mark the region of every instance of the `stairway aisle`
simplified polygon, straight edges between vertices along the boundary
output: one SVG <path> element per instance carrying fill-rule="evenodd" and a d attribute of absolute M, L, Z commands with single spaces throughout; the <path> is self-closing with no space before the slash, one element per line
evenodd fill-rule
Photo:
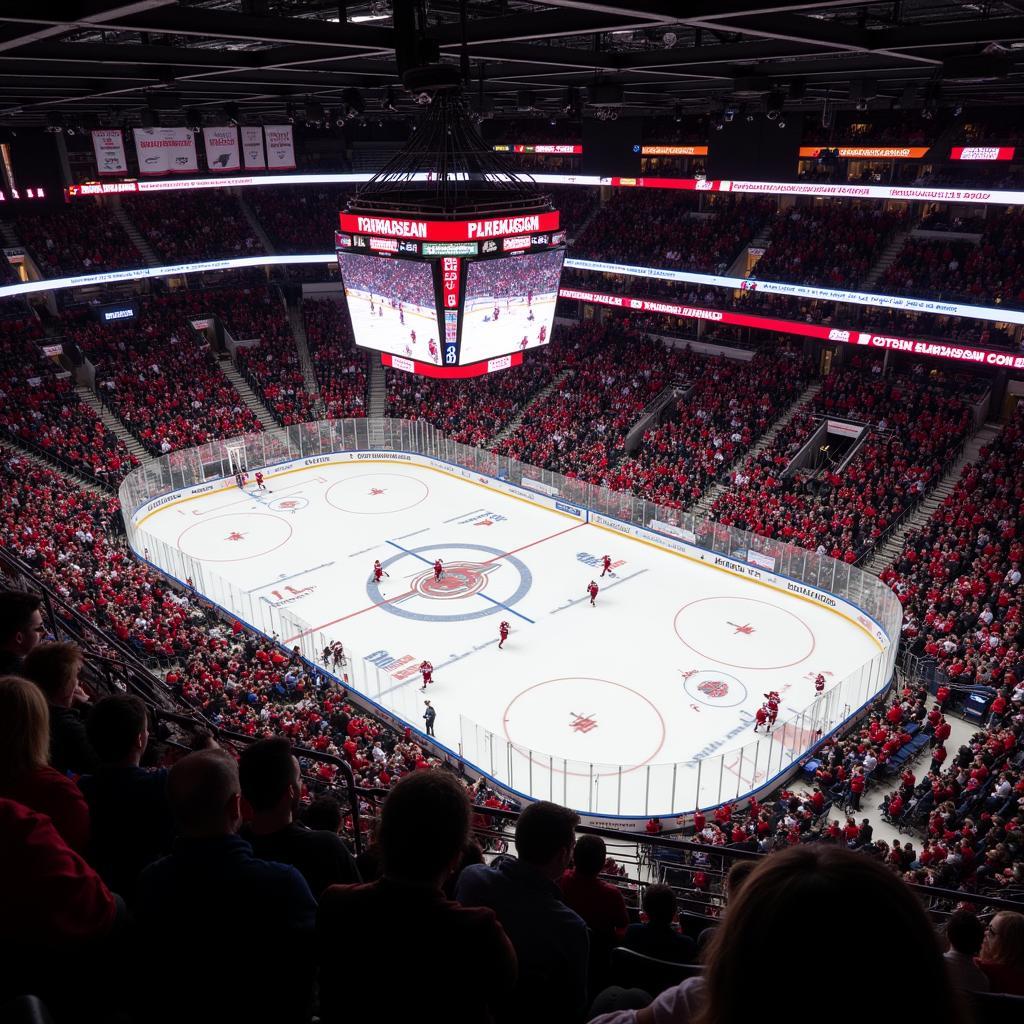
<path fill-rule="evenodd" d="M 119 196 L 107 197 L 110 210 L 142 257 L 146 267 L 156 267 L 162 265 L 162 261 L 143 234 L 136 226 L 131 219 Z"/>
<path fill-rule="evenodd" d="M 289 307 L 287 313 L 289 322 L 299 357 L 305 388 L 314 400 L 316 412 L 319 418 L 324 415 L 324 404 L 320 394 L 313 364 L 308 345 L 301 308 L 295 308 Z"/>
<path fill-rule="evenodd" d="M 529 400 L 525 402 L 516 417 L 507 425 L 490 439 L 484 447 L 492 449 L 512 434 L 521 424 L 531 407 L 542 401 L 557 389 L 566 378 L 570 375 L 571 371 L 565 370 L 560 373 L 547 385 L 534 394 Z"/>
<path fill-rule="evenodd" d="M 860 568 L 874 575 L 879 573 L 897 557 L 903 548 L 906 537 L 909 533 L 922 527 L 953 491 L 964 467 L 978 459 L 981 448 L 991 443 L 1001 430 L 1001 425 L 996 423 L 986 423 L 968 441 L 961 455 L 932 490 L 928 496 L 902 524 L 886 538 L 884 543 Z"/>
<path fill-rule="evenodd" d="M 127 428 L 124 423 L 105 406 L 93 390 L 85 385 L 77 384 L 74 389 L 76 394 L 82 402 L 93 410 L 107 428 L 121 440 L 132 454 L 138 458 L 141 464 L 149 463 L 154 458 Z"/>
<path fill-rule="evenodd" d="M 367 385 L 367 417 L 373 419 L 379 419 L 387 416 L 387 396 L 385 370 L 381 363 L 379 354 L 372 352 L 369 355 L 369 369 Z"/>
<path fill-rule="evenodd" d="M 778 432 L 786 426 L 803 407 L 813 401 L 822 386 L 822 380 L 816 380 L 805 388 L 797 398 L 756 443 L 734 462 L 733 466 L 761 453 L 772 443 Z M 707 489 L 697 503 L 688 510 L 697 515 L 707 515 L 708 511 L 717 499 L 728 489 L 726 485 L 717 482 Z"/>
<path fill-rule="evenodd" d="M 225 376 L 239 394 L 243 402 L 256 416 L 265 429 L 270 430 L 276 429 L 280 426 L 266 407 L 239 372 L 227 356 L 222 356 L 219 365 Z"/>

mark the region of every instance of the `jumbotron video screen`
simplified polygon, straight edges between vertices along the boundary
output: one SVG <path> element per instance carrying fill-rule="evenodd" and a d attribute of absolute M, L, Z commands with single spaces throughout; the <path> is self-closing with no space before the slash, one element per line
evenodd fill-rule
<path fill-rule="evenodd" d="M 471 363 L 492 358 L 515 351 L 535 348 L 547 343 L 550 339 L 564 254 L 564 249 L 483 261 L 467 261 L 461 347 L 461 362 Z"/>
<path fill-rule="evenodd" d="M 338 258 L 356 345 L 439 365 L 441 361 L 432 269 L 429 264 L 378 256 L 341 253 Z"/>

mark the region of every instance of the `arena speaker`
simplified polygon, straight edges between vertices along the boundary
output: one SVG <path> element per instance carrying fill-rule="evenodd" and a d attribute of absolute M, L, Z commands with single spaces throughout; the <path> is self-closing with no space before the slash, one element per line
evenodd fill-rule
<path fill-rule="evenodd" d="M 801 132 L 801 117 L 783 112 L 776 120 L 759 113 L 751 121 L 738 112 L 731 121 L 726 121 L 721 130 L 713 131 L 710 136 L 707 169 L 708 178 L 730 180 L 790 181 L 796 178 Z"/>
<path fill-rule="evenodd" d="M 581 174 L 588 175 L 636 177 L 640 174 L 642 122 L 640 118 L 619 116 L 615 119 L 585 118 L 582 123 L 582 140 L 583 148 Z"/>

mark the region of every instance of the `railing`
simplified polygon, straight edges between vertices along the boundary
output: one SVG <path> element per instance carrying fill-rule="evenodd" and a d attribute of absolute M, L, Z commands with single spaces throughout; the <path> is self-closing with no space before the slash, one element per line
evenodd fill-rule
<path fill-rule="evenodd" d="M 819 592 L 837 596 L 857 607 L 862 625 L 877 636 L 881 648 L 871 659 L 790 718 L 779 721 L 774 733 L 732 746 L 735 735 L 749 734 L 749 722 L 738 714 L 738 727 L 692 760 L 639 766 L 583 763 L 516 745 L 481 725 L 462 718 L 459 749 L 446 751 L 508 789 L 532 797 L 548 797 L 597 815 L 670 815 L 739 798 L 765 789 L 795 768 L 807 753 L 885 690 L 891 678 L 903 612 L 896 596 L 877 579 L 856 568 L 808 550 L 709 521 L 691 513 L 666 509 L 643 499 L 523 464 L 514 459 L 456 443 L 423 421 L 352 419 L 308 423 L 239 436 L 163 456 L 129 474 L 119 490 L 129 542 L 136 555 L 196 590 L 223 609 L 286 646 L 297 646 L 308 661 L 319 664 L 321 650 L 337 636 L 315 630 L 294 612 L 219 576 L 207 563 L 191 557 L 144 529 L 151 502 L 176 492 L 231 477 L 228 449 L 243 447 L 248 468 L 290 466 L 304 459 L 346 452 L 379 450 L 419 454 L 497 481 L 558 494 L 559 500 L 660 535 L 668 546 L 690 545 L 694 552 L 711 552 L 745 566 L 753 564 Z M 345 683 L 375 705 L 378 714 L 417 724 L 422 712 L 419 696 L 383 667 L 350 651 Z"/>

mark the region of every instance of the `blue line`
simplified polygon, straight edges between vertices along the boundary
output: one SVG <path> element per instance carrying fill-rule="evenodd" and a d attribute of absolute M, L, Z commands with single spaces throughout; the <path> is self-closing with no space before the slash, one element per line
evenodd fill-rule
<path fill-rule="evenodd" d="M 481 592 L 477 595 L 505 609 L 511 613 L 531 624 L 535 624 L 534 620 L 531 619 L 515 610 L 514 608 Z"/>
<path fill-rule="evenodd" d="M 395 547 L 401 551 L 422 561 L 428 565 L 433 566 L 434 563 L 430 560 L 422 556 L 417 553 L 405 548 L 391 540 L 388 540 L 387 543 Z"/>
<path fill-rule="evenodd" d="M 475 596 L 479 596 L 505 609 L 511 613 L 531 624 L 535 624 L 534 620 L 531 619 L 517 611 L 512 607 L 481 592 Z M 417 553 L 404 548 L 389 539 L 387 543 L 431 566 L 435 563 Z"/>
<path fill-rule="evenodd" d="M 405 535 L 401 535 L 398 539 L 405 539 L 425 532 L 429 532 L 429 528 L 424 528 Z"/>

